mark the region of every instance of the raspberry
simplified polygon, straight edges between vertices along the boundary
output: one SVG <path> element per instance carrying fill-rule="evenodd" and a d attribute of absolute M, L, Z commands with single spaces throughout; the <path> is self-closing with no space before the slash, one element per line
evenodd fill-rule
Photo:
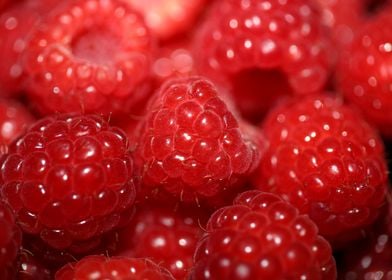
<path fill-rule="evenodd" d="M 391 223 L 392 215 L 392 205 L 390 199 L 384 210 L 387 210 L 380 215 L 380 220 L 375 223 L 370 232 L 367 233 L 366 239 L 362 240 L 344 252 L 340 264 L 339 274 L 341 275 L 341 279 L 352 280 L 368 279 L 371 280 L 389 280 L 392 276 L 392 269 L 391 265 L 392 253 L 392 227 Z"/>
<path fill-rule="evenodd" d="M 57 280 L 89 279 L 121 280 L 125 279 L 128 280 L 174 280 L 170 273 L 147 259 L 138 259 L 122 257 L 116 257 L 108 258 L 104 256 L 89 256 L 84 258 L 78 262 L 73 264 L 68 264 L 56 273 L 55 278 Z"/>
<path fill-rule="evenodd" d="M 330 246 L 327 241 L 318 235 L 316 226 L 306 215 L 300 215 L 294 207 L 275 195 L 254 190 L 242 193 L 234 201 L 233 205 L 222 208 L 213 214 L 207 224 L 207 234 L 199 243 L 195 255 L 195 266 L 191 276 L 191 280 L 214 279 L 312 279 L 336 279 L 336 269 Z"/>
<path fill-rule="evenodd" d="M 29 76 L 27 88 L 29 98 L 41 113 L 64 112 L 102 113 L 106 114 L 127 111 L 148 93 L 148 83 L 150 67 L 150 58 L 152 50 L 152 40 L 141 16 L 126 5 L 116 0 L 101 1 L 97 0 L 77 0 L 61 6 L 44 19 L 37 27 L 31 37 L 26 48 L 25 63 L 26 72 Z"/>
<path fill-rule="evenodd" d="M 26 128 L 32 124 L 34 120 L 34 118 L 26 108 L 21 104 L 15 101 L 6 99 L 0 99 L 0 145 L 9 145 L 12 141 L 16 140 L 19 136 L 25 132 Z"/>
<path fill-rule="evenodd" d="M 128 220 L 131 213 L 135 196 L 135 187 L 133 181 L 133 172 L 132 159 L 128 152 L 128 143 L 126 137 L 122 131 L 114 127 L 109 126 L 107 122 L 98 116 L 58 115 L 45 118 L 32 125 L 24 136 L 10 146 L 9 153 L 3 158 L 0 171 L 1 197 L 9 203 L 17 215 L 17 221 L 25 233 L 29 233 L 41 238 L 44 242 L 57 249 L 65 249 L 75 247 L 81 247 L 87 243 L 98 242 L 94 240 Z"/>
<path fill-rule="evenodd" d="M 121 0 L 129 4 L 134 8 L 143 14 L 147 25 L 156 36 L 161 39 L 167 39 L 187 30 L 195 20 L 201 11 L 206 0 L 189 0 L 185 1 L 181 0 L 154 0 L 150 1 L 130 0 Z"/>
<path fill-rule="evenodd" d="M 197 67 L 201 73 L 230 88 L 234 98 L 242 114 L 250 120 L 258 122 L 272 104 L 282 96 L 296 94 L 302 94 L 314 92 L 321 89 L 326 82 L 329 74 L 329 68 L 333 57 L 325 27 L 321 25 L 320 15 L 309 1 L 301 0 L 282 1 L 278 0 L 259 0 L 251 1 L 231 0 L 229 1 L 217 1 L 195 40 L 195 60 L 199 63 Z"/>
<path fill-rule="evenodd" d="M 154 60 L 152 68 L 154 77 L 158 80 L 159 84 L 161 84 L 169 78 L 178 77 L 183 77 L 190 76 L 196 73 L 194 66 L 195 62 L 194 61 L 193 55 L 190 49 L 191 43 L 189 39 L 184 39 L 180 40 L 175 40 L 171 42 L 161 45 L 159 51 L 160 55 Z"/>
<path fill-rule="evenodd" d="M 11 275 L 13 271 L 12 265 L 13 266 L 20 248 L 22 235 L 20 229 L 16 224 L 14 215 L 9 207 L 4 202 L 0 201 L 0 278 L 5 280 L 12 279 Z"/>
<path fill-rule="evenodd" d="M 203 78 L 194 77 L 186 79 L 172 80 L 166 83 L 152 99 L 146 111 L 146 115 L 140 126 L 139 145 L 135 153 L 137 164 L 142 180 L 142 191 L 152 195 L 164 191 L 173 195 L 183 201 L 192 202 L 222 195 L 225 191 L 234 190 L 237 186 L 242 184 L 245 179 L 256 167 L 259 161 L 259 151 L 256 145 L 258 139 L 248 131 L 242 130 L 239 123 L 220 98 L 214 86 Z"/>
<path fill-rule="evenodd" d="M 355 31 L 360 25 L 364 20 L 364 1 L 360 0 L 348 0 L 344 1 L 328 0 L 315 0 L 320 5 L 322 16 L 323 23 L 327 26 L 331 28 L 332 38 L 334 43 L 341 47 L 345 48 L 349 44 L 350 44 L 354 36 Z"/>
<path fill-rule="evenodd" d="M 130 225 L 119 233 L 119 247 L 121 250 L 119 254 L 132 257 L 147 257 L 169 270 L 176 279 L 186 279 L 187 273 L 193 265 L 193 254 L 196 248 L 196 244 L 202 233 L 199 224 L 202 224 L 201 220 L 204 220 L 199 211 L 183 209 L 173 210 L 159 206 L 152 207 L 148 204 L 141 207 Z"/>
<path fill-rule="evenodd" d="M 392 132 L 390 128 L 392 124 L 392 100 L 390 96 L 392 90 L 389 85 L 392 83 L 392 75 L 389 70 L 392 64 L 390 57 L 392 50 L 392 46 L 389 40 L 392 35 L 392 19 L 390 16 L 391 8 L 385 12 L 377 16 L 366 24 L 364 24 L 355 37 L 352 44 L 346 51 L 342 53 L 338 70 L 339 88 L 347 99 L 360 108 L 366 117 L 388 138 L 392 138 Z"/>
<path fill-rule="evenodd" d="M 384 202 L 385 194 L 387 187 L 387 174 L 383 143 L 374 129 L 368 125 L 358 113 L 350 107 L 342 104 L 341 100 L 325 95 L 318 95 L 288 102 L 274 109 L 266 119 L 263 125 L 264 132 L 269 145 L 261 160 L 261 164 L 254 178 L 254 185 L 264 191 L 268 191 L 278 194 L 300 209 L 300 213 L 306 213 L 317 224 L 322 235 L 332 241 L 338 242 L 345 235 L 349 234 L 349 239 L 354 237 L 353 232 L 360 230 L 373 222 L 379 213 L 379 209 Z"/>
<path fill-rule="evenodd" d="M 37 258 L 31 255 L 27 252 L 23 252 L 19 257 L 17 270 L 17 278 L 15 279 L 22 280 L 48 280 L 52 279 L 50 270 L 45 267 Z"/>

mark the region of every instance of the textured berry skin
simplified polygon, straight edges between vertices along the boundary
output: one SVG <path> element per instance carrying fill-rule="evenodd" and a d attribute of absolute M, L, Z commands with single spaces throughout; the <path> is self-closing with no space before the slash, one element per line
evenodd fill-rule
<path fill-rule="evenodd" d="M 2 201 L 0 201 L 0 277 L 5 280 L 12 279 L 11 274 L 12 276 L 13 271 L 12 266 L 13 266 L 20 248 L 22 235 L 20 228 L 16 224 L 15 217 L 13 213 L 8 205 Z"/>
<path fill-rule="evenodd" d="M 152 40 L 141 16 L 125 4 L 115 0 L 104 1 L 94 0 L 76 0 L 60 6 L 37 26 L 26 47 L 25 64 L 25 69 L 28 76 L 27 88 L 29 97 L 31 101 L 41 113 L 62 112 L 102 113 L 106 114 L 129 110 L 132 106 L 149 92 L 147 81 L 149 77 L 150 59 L 152 48 Z"/>
<path fill-rule="evenodd" d="M 79 262 L 67 265 L 57 272 L 55 276 L 55 280 L 71 280 L 75 279 L 86 280 L 100 279 L 111 280 L 173 280 L 173 278 L 168 271 L 158 266 L 158 265 L 147 259 L 141 259 L 122 257 L 115 257 L 109 258 L 102 256 L 95 255 L 86 257 L 79 261 Z"/>
<path fill-rule="evenodd" d="M 274 279 L 278 280 L 289 279 L 322 279 L 329 280 L 336 279 L 336 269 L 330 246 L 326 240 L 318 235 L 316 226 L 307 216 L 299 214 L 297 209 L 277 196 L 273 194 L 253 190 L 240 194 L 234 201 L 233 205 L 222 208 L 213 214 L 207 224 L 207 233 L 198 245 L 195 255 L 195 266 L 191 276 L 191 280 L 216 279 Z"/>
<path fill-rule="evenodd" d="M 37 258 L 33 256 L 28 252 L 24 252 L 19 255 L 17 271 L 17 275 L 16 279 L 21 280 L 48 280 L 52 279 L 50 270 L 45 267 Z"/>
<path fill-rule="evenodd" d="M 163 85 L 160 91 L 154 96 L 146 110 L 147 114 L 140 126 L 139 145 L 136 152 L 137 164 L 141 174 L 143 192 L 154 194 L 164 191 L 173 195 L 186 202 L 197 202 L 197 200 L 217 196 L 227 190 L 233 189 L 243 181 L 255 168 L 259 161 L 259 151 L 256 145 L 256 136 L 242 131 L 237 120 L 218 96 L 215 87 L 203 78 L 193 77 L 186 79 L 172 80 Z"/>
<path fill-rule="evenodd" d="M 17 139 L 20 135 L 24 133 L 28 126 L 30 126 L 34 122 L 34 118 L 28 110 L 21 104 L 15 101 L 7 99 L 0 99 L 0 145 L 9 145 L 13 141 Z"/>
<path fill-rule="evenodd" d="M 255 186 L 264 191 L 276 193 L 299 208 L 300 212 L 308 214 L 318 226 L 321 234 L 331 241 L 338 240 L 343 237 L 354 238 L 353 232 L 362 229 L 373 222 L 379 213 L 379 209 L 384 202 L 387 185 L 387 174 L 383 143 L 374 129 L 351 107 L 342 104 L 341 100 L 325 95 L 320 95 L 290 101 L 275 108 L 266 119 L 263 125 L 263 130 L 269 146 L 262 158 L 260 166 L 253 181 Z"/>
<path fill-rule="evenodd" d="M 343 256 L 341 258 L 339 272 L 339 279 L 344 280 L 388 280 L 392 278 L 392 268 L 391 264 L 392 254 L 392 226 L 391 222 L 392 218 L 392 206 L 389 193 L 388 202 L 379 219 L 367 234 L 366 238 L 355 244 L 343 252 Z"/>
<path fill-rule="evenodd" d="M 242 114 L 253 121 L 258 121 L 263 114 L 281 95 L 304 94 L 311 93 L 323 88 L 329 74 L 329 68 L 333 57 L 325 27 L 321 25 L 320 15 L 310 1 L 302 0 L 281 1 L 277 0 L 258 0 L 252 1 L 230 0 L 216 2 L 199 32 L 195 41 L 195 60 L 199 71 L 210 78 L 229 87 Z"/>
<path fill-rule="evenodd" d="M 381 14 L 375 17 L 366 24 L 364 24 L 355 37 L 352 44 L 346 51 L 342 53 L 338 70 L 339 88 L 346 98 L 360 108 L 366 117 L 388 138 L 392 138 L 392 132 L 390 128 L 392 124 L 392 101 L 390 97 L 392 89 L 389 85 L 392 83 L 392 74 L 389 69 L 392 64 L 391 54 L 392 48 L 390 41 L 392 34 L 392 19 L 390 16 L 391 8 Z"/>
<path fill-rule="evenodd" d="M 132 212 L 136 189 L 133 182 L 133 170 L 132 159 L 128 152 L 128 142 L 125 135 L 120 129 L 110 126 L 100 117 L 92 115 L 58 115 L 42 119 L 31 126 L 24 136 L 10 146 L 9 153 L 3 157 L 0 170 L 1 198 L 7 201 L 17 215 L 17 221 L 25 233 L 29 233 L 40 237 L 44 242 L 57 249 L 66 249 L 72 247 L 83 247 L 84 243 L 95 242 L 105 233 L 124 223 L 129 219 Z"/>
<path fill-rule="evenodd" d="M 200 210 L 192 209 L 178 209 L 174 211 L 172 209 L 160 207 L 152 207 L 148 204 L 138 209 L 134 218 L 127 228 L 126 228 L 119 233 L 119 246 L 121 255 L 132 257 L 147 257 L 169 270 L 176 280 L 186 279 L 187 275 L 193 264 L 193 256 L 197 242 L 202 234 L 200 226 L 206 219 L 201 215 Z"/>
<path fill-rule="evenodd" d="M 363 0 L 348 0 L 344 1 L 332 0 L 315 0 L 320 7 L 321 11 L 322 19 L 323 23 L 331 29 L 331 33 L 333 41 L 337 46 L 341 47 L 345 47 L 350 44 L 354 36 L 355 31 L 360 25 L 364 21 L 365 15 L 365 6 Z"/>
<path fill-rule="evenodd" d="M 189 0 L 185 1 L 181 0 L 150 0 L 146 1 L 134 0 L 121 0 L 129 4 L 143 15 L 147 25 L 155 36 L 161 39 L 168 39 L 173 36 L 185 31 L 190 28 L 201 11 L 206 0 Z"/>

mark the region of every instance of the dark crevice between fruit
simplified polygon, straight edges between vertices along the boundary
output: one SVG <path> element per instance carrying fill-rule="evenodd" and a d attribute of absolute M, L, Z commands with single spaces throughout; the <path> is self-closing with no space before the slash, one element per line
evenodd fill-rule
<path fill-rule="evenodd" d="M 269 69 L 251 68 L 239 72 L 231 77 L 233 94 L 237 105 L 243 117 L 248 121 L 254 124 L 257 124 L 261 122 L 266 114 L 277 101 L 279 99 L 283 96 L 288 96 L 292 95 L 293 91 L 288 82 L 287 76 L 279 69 Z"/>

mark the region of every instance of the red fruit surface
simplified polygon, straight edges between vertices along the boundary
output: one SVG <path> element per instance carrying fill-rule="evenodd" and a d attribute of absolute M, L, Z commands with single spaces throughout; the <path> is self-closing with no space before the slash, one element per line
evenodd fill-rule
<path fill-rule="evenodd" d="M 350 44 L 352 40 L 357 29 L 362 24 L 365 19 L 365 6 L 363 0 L 347 0 L 343 1 L 337 0 L 315 0 L 319 5 L 321 9 L 322 19 L 323 23 L 331 29 L 332 37 L 333 41 L 341 47 L 345 47 Z"/>
<path fill-rule="evenodd" d="M 296 206 L 302 213 L 306 213 L 318 226 L 321 234 L 332 241 L 350 233 L 349 238 L 355 238 L 350 232 L 362 229 L 373 222 L 379 213 L 379 208 L 383 205 L 387 186 L 387 170 L 384 154 L 384 146 L 376 131 L 365 122 L 360 114 L 351 107 L 342 104 L 341 100 L 325 95 L 318 95 L 286 102 L 273 110 L 266 119 L 263 125 L 263 131 L 269 144 L 253 182 L 255 186 L 264 191 L 276 193 Z"/>
<path fill-rule="evenodd" d="M 392 100 L 390 96 L 392 92 L 390 85 L 392 82 L 392 58 L 391 54 L 392 50 L 391 38 L 392 34 L 392 19 L 390 15 L 392 8 L 375 17 L 366 24 L 364 24 L 355 37 L 351 46 L 342 53 L 338 70 L 339 87 L 341 91 L 348 100 L 357 106 L 372 123 L 388 138 L 392 138 L 392 131 L 390 128 L 392 124 Z"/>
<path fill-rule="evenodd" d="M 142 192 L 153 195 L 163 191 L 178 197 L 181 201 L 192 202 L 221 195 L 227 190 L 233 189 L 244 181 L 254 170 L 259 162 L 258 135 L 248 130 L 243 130 L 239 122 L 219 97 L 216 88 L 204 78 L 193 77 L 186 79 L 172 80 L 163 85 L 161 89 L 152 99 L 146 111 L 146 115 L 140 126 L 139 145 L 135 153 L 138 168 L 142 181 Z"/>
<path fill-rule="evenodd" d="M 20 228 L 16 224 L 15 217 L 13 213 L 8 205 L 2 201 L 0 201 L 0 278 L 6 280 L 13 279 L 12 274 L 14 270 L 13 266 L 16 260 L 21 244 L 21 240 L 22 236 Z"/>
<path fill-rule="evenodd" d="M 37 258 L 38 257 L 33 256 L 28 252 L 24 252 L 19 255 L 17 270 L 17 274 L 16 279 L 21 280 L 50 280 L 52 279 L 50 270 L 45 267 Z"/>
<path fill-rule="evenodd" d="M 161 39 L 167 39 L 187 30 L 191 28 L 197 17 L 201 13 L 204 4 L 209 1 L 203 0 L 147 0 L 143 1 L 137 0 L 122 0 L 141 13 L 144 17 L 147 25 L 151 30 L 154 35 Z"/>
<path fill-rule="evenodd" d="M 323 88 L 329 75 L 329 67 L 334 56 L 325 27 L 321 23 L 321 17 L 318 11 L 310 1 L 302 0 L 281 1 L 277 0 L 260 0 L 252 1 L 230 0 L 228 1 L 217 1 L 199 31 L 194 43 L 195 57 L 197 68 L 202 74 L 230 88 L 234 98 L 242 114 L 250 120 L 258 122 L 272 104 L 282 96 L 297 94 L 306 94 L 318 91 Z"/>
<path fill-rule="evenodd" d="M 21 104 L 13 100 L 0 98 L 0 145 L 8 145 L 15 140 L 24 133 L 27 128 L 34 122 L 34 118 L 28 110 Z"/>
<path fill-rule="evenodd" d="M 258 279 L 320 279 L 331 280 L 336 279 L 336 269 L 330 246 L 326 240 L 318 235 L 316 225 L 305 215 L 300 215 L 297 209 L 274 194 L 266 193 L 254 190 L 242 193 L 235 200 L 232 206 L 222 208 L 213 214 L 207 224 L 207 233 L 199 243 L 195 255 L 195 265 L 190 279 L 194 280 L 213 279 L 229 279 L 233 280 Z"/>
<path fill-rule="evenodd" d="M 141 259 L 122 257 L 116 257 L 108 258 L 104 256 L 88 256 L 76 263 L 66 265 L 56 273 L 55 280 L 94 279 L 117 280 L 172 280 L 174 279 L 169 272 L 147 259 Z"/>
<path fill-rule="evenodd" d="M 158 54 L 153 63 L 152 69 L 154 77 L 160 85 L 165 81 L 170 78 L 179 77 L 188 77 L 196 73 L 195 67 L 195 63 L 192 51 L 191 50 L 191 39 L 186 37 L 184 38 L 165 43 L 160 46 L 158 50 Z"/>
<path fill-rule="evenodd" d="M 392 278 L 392 266 L 391 262 L 392 256 L 392 226 L 391 222 L 392 218 L 392 205 L 390 199 L 384 210 L 386 210 L 377 222 L 367 234 L 367 238 L 344 251 L 341 259 L 339 271 L 339 279 L 344 280 L 358 280 L 362 279 L 367 280 L 388 280 Z"/>
<path fill-rule="evenodd" d="M 55 115 L 40 120 L 30 127 L 26 134 L 10 146 L 9 153 L 1 159 L 0 180 L 2 187 L 0 196 L 10 204 L 13 210 L 17 215 L 17 221 L 25 233 L 29 233 L 41 238 L 44 242 L 57 249 L 66 249 L 72 247 L 79 247 L 93 239 L 99 238 L 104 234 L 129 220 L 133 205 L 136 190 L 133 182 L 133 168 L 132 159 L 128 151 L 128 143 L 125 135 L 119 128 L 109 126 L 101 117 L 90 115 Z"/>
<path fill-rule="evenodd" d="M 152 39 L 142 17 L 127 5 L 116 0 L 101 1 L 97 0 L 79 0 L 68 2 L 57 9 L 44 19 L 36 28 L 27 44 L 25 58 L 25 70 L 29 77 L 27 87 L 29 99 L 41 113 L 64 112 L 102 113 L 107 114 L 128 110 L 148 93 L 148 83 L 152 51 Z"/>
<path fill-rule="evenodd" d="M 131 257 L 146 257 L 161 265 L 170 271 L 176 280 L 186 279 L 189 271 L 193 265 L 193 256 L 197 242 L 202 234 L 201 226 L 206 220 L 203 213 L 198 209 L 186 209 L 180 208 L 175 210 L 158 206 L 153 206 L 149 203 L 137 209 L 135 217 L 127 227 L 119 233 L 119 254 Z"/>

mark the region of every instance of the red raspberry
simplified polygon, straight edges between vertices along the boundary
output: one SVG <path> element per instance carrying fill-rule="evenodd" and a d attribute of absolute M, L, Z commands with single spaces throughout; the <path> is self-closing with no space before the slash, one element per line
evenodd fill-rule
<path fill-rule="evenodd" d="M 161 84 L 169 78 L 178 77 L 188 77 L 196 73 L 194 66 L 195 63 L 193 55 L 190 49 L 191 45 L 190 39 L 185 39 L 177 40 L 161 45 L 159 51 L 159 56 L 154 60 L 152 68 L 154 77 L 158 80 L 159 84 Z"/>
<path fill-rule="evenodd" d="M 144 192 L 154 194 L 164 191 L 178 197 L 181 201 L 196 202 L 200 199 L 222 195 L 225 190 L 230 190 L 243 183 L 244 179 L 255 169 L 259 161 L 259 151 L 256 145 L 257 138 L 248 131 L 242 130 L 237 120 L 219 97 L 217 91 L 213 85 L 203 78 L 194 77 L 187 79 L 172 80 L 165 84 L 157 94 L 152 99 L 147 109 L 147 114 L 140 127 L 139 145 L 136 152 L 137 164 L 141 174 Z"/>
<path fill-rule="evenodd" d="M 172 211 L 167 208 L 152 206 L 148 204 L 139 208 L 135 217 L 129 226 L 119 233 L 119 246 L 120 250 L 119 254 L 131 257 L 147 257 L 166 268 L 171 272 L 175 279 L 186 279 L 188 272 L 193 265 L 193 256 L 197 242 L 201 236 L 202 232 L 200 226 L 205 220 L 203 214 L 194 209 L 179 209 Z"/>
<path fill-rule="evenodd" d="M 258 121 L 261 117 L 279 97 L 283 95 L 311 93 L 320 90 L 326 82 L 329 74 L 329 67 L 332 59 L 330 46 L 326 30 L 321 24 L 320 15 L 310 2 L 306 0 L 292 0 L 288 1 L 272 0 L 256 0 L 252 1 L 230 0 L 228 1 L 217 1 L 203 26 L 199 31 L 195 44 L 195 60 L 199 63 L 198 68 L 200 72 L 218 82 L 225 84 L 230 88 L 242 114 L 252 121 Z"/>
<path fill-rule="evenodd" d="M 156 36 L 161 39 L 167 39 L 185 31 L 190 28 L 201 11 L 206 0 L 151 0 L 147 1 L 133 0 L 122 0 L 130 5 L 144 15 L 147 25 Z"/>
<path fill-rule="evenodd" d="M 56 273 L 55 278 L 57 280 L 91 279 L 120 280 L 174 280 L 170 273 L 147 259 L 139 259 L 123 257 L 116 257 L 108 258 L 104 256 L 99 256 L 88 256 L 76 263 L 66 265 Z"/>
<path fill-rule="evenodd" d="M 0 278 L 5 280 L 12 279 L 13 267 L 15 261 L 21 245 L 21 240 L 22 236 L 21 231 L 17 225 L 15 219 L 14 215 L 9 207 L 2 201 L 0 201 Z"/>
<path fill-rule="evenodd" d="M 338 44 L 338 46 L 344 47 L 348 45 L 352 40 L 354 36 L 355 30 L 363 23 L 364 19 L 364 6 L 363 0 L 347 0 L 343 1 L 337 0 L 315 0 L 320 6 L 322 13 L 322 17 L 323 23 L 327 26 L 331 28 L 332 36 L 334 43 Z"/>
<path fill-rule="evenodd" d="M 17 275 L 16 279 L 21 280 L 48 280 L 52 279 L 50 270 L 45 267 L 37 258 L 33 256 L 28 252 L 23 252 L 19 257 L 17 270 Z"/>
<path fill-rule="evenodd" d="M 358 113 L 350 107 L 342 104 L 341 100 L 326 96 L 319 95 L 305 98 L 285 103 L 273 110 L 264 122 L 263 127 L 269 146 L 262 158 L 260 167 L 254 179 L 254 185 L 262 190 L 276 193 L 299 208 L 300 212 L 308 214 L 319 227 L 320 233 L 331 241 L 337 241 L 347 234 L 349 239 L 355 237 L 352 233 L 372 223 L 379 214 L 379 209 L 384 202 L 385 194 L 387 187 L 387 169 L 384 157 L 384 146 L 376 131 L 368 125 Z"/>
<path fill-rule="evenodd" d="M 81 247 L 87 243 L 93 242 L 103 234 L 122 224 L 129 219 L 129 214 L 132 210 L 135 197 L 135 187 L 133 181 L 133 172 L 132 159 L 128 152 L 128 143 L 126 137 L 122 131 L 114 127 L 109 126 L 107 122 L 96 116 L 58 115 L 40 120 L 31 127 L 26 134 L 11 146 L 8 154 L 3 158 L 0 171 L 1 197 L 9 203 L 17 214 L 17 221 L 24 231 L 39 237 L 45 242 L 56 249 L 65 249 L 75 247 Z"/>
<path fill-rule="evenodd" d="M 336 269 L 330 246 L 326 240 L 318 235 L 316 226 L 307 216 L 298 214 L 298 210 L 274 194 L 265 193 L 258 191 L 249 191 L 241 194 L 236 198 L 233 205 L 222 208 L 213 214 L 207 224 L 207 234 L 199 243 L 195 255 L 195 266 L 191 276 L 191 280 L 218 279 L 244 280 L 249 279 L 322 279 L 329 280 L 336 279 Z"/>
<path fill-rule="evenodd" d="M 87 112 L 114 113 L 128 110 L 148 93 L 148 83 L 152 45 L 152 40 L 141 16 L 125 4 L 115 0 L 100 1 L 96 0 L 76 0 L 60 7 L 43 20 L 37 27 L 31 37 L 26 48 L 26 71 L 29 76 L 28 87 L 28 95 L 34 105 L 43 113 L 54 112 Z"/>
<path fill-rule="evenodd" d="M 6 99 L 0 99 L 0 145 L 9 145 L 12 141 L 16 140 L 19 136 L 25 132 L 26 128 L 32 124 L 34 120 L 34 118 L 26 108 L 21 104 L 15 101 Z"/>
<path fill-rule="evenodd" d="M 352 44 L 341 56 L 338 74 L 340 88 L 346 98 L 360 108 L 364 114 L 371 122 L 375 124 L 382 133 L 389 138 L 392 138 L 392 131 L 390 128 L 392 124 L 392 100 L 390 96 L 392 89 L 389 85 L 392 83 L 392 72 L 389 70 L 392 66 L 392 62 L 391 58 L 392 46 L 390 39 L 392 35 L 392 27 L 391 8 L 362 26 L 354 39 Z"/>
<path fill-rule="evenodd" d="M 392 268 L 391 264 L 392 256 L 392 226 L 391 222 L 392 218 L 392 205 L 389 199 L 389 205 L 385 208 L 389 207 L 389 213 L 384 213 L 383 211 L 381 218 L 367 235 L 367 238 L 344 251 L 340 265 L 339 273 L 342 280 L 389 280 L 392 276 Z M 387 208 L 384 212 L 388 212 Z"/>

